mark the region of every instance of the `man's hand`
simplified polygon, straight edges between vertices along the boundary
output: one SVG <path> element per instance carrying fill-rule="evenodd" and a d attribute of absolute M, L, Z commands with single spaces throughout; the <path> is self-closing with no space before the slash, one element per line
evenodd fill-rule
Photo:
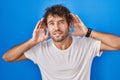
<path fill-rule="evenodd" d="M 43 24 L 43 19 L 41 19 L 37 24 L 33 32 L 33 35 L 31 39 L 21 44 L 16 46 L 9 50 L 4 54 L 2 58 L 6 61 L 10 62 L 14 62 L 27 59 L 24 54 L 25 52 L 34 46 L 38 43 L 43 41 L 47 39 L 48 35 L 48 34 L 49 33 L 45 34 L 46 27 L 44 23 Z"/>
<path fill-rule="evenodd" d="M 45 34 L 46 26 L 43 20 L 42 18 L 40 21 L 39 20 L 33 32 L 32 39 L 30 39 L 36 43 L 34 44 L 37 44 L 41 42 L 42 42 L 48 38 L 48 34 L 49 33 Z"/>
<path fill-rule="evenodd" d="M 72 20 L 74 27 L 74 32 L 70 32 L 70 34 L 77 36 L 85 36 L 88 30 L 84 24 L 80 19 L 78 16 L 71 14 L 70 14 L 72 18 Z"/>

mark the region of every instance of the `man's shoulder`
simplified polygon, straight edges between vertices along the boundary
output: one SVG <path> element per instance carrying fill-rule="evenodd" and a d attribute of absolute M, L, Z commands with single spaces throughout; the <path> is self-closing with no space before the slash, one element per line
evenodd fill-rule
<path fill-rule="evenodd" d="M 51 45 L 52 41 L 52 39 L 47 39 L 49 40 L 46 40 L 38 44 L 38 46 L 43 46 L 43 47 Z"/>
<path fill-rule="evenodd" d="M 53 42 L 51 41 L 53 40 L 49 39 L 45 41 L 39 43 L 33 47 L 32 48 L 36 49 L 40 49 L 41 48 L 51 46 L 49 45 Z"/>
<path fill-rule="evenodd" d="M 88 37 L 90 38 L 84 37 L 80 37 L 72 36 L 73 40 L 78 43 L 79 42 L 85 43 L 84 42 L 86 43 L 90 42 L 94 42 L 99 41 L 99 40 L 92 38 Z"/>

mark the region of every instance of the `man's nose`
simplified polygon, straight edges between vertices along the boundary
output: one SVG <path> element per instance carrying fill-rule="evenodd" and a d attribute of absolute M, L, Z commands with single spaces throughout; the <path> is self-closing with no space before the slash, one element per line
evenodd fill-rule
<path fill-rule="evenodd" d="M 59 28 L 59 24 L 55 24 L 54 27 L 55 30 L 58 30 Z"/>

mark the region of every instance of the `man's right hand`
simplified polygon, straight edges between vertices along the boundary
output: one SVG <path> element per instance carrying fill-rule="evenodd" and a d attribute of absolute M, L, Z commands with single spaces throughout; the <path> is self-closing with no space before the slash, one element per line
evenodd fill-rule
<path fill-rule="evenodd" d="M 35 28 L 33 32 L 33 34 L 31 40 L 36 44 L 40 43 L 41 42 L 42 42 L 48 38 L 48 31 L 45 35 L 46 27 L 47 27 L 44 22 L 43 19 L 44 21 L 43 17 L 40 21 L 37 22 L 39 23 L 37 23 Z"/>
<path fill-rule="evenodd" d="M 2 58 L 6 61 L 9 62 L 14 62 L 27 59 L 24 54 L 24 52 L 25 52 L 30 49 L 30 48 L 43 41 L 47 39 L 48 38 L 48 34 L 49 33 L 45 34 L 46 27 L 44 23 L 43 24 L 43 19 L 41 19 L 37 24 L 33 32 L 33 35 L 31 39 L 23 43 L 12 48 L 5 53 Z"/>

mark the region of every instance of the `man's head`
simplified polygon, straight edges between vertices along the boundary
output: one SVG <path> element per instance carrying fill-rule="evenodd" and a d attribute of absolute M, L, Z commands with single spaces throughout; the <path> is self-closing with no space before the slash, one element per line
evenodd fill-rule
<path fill-rule="evenodd" d="M 52 6 L 47 8 L 45 13 L 44 16 L 44 21 L 47 26 L 47 19 L 49 15 L 62 17 L 66 17 L 65 18 L 68 24 L 69 25 L 72 19 L 70 15 L 70 13 L 69 9 L 68 9 L 62 5 L 58 4 L 60 5 L 56 4 L 58 5 L 54 5 Z"/>
<path fill-rule="evenodd" d="M 61 5 L 54 5 L 54 6 L 47 8 L 45 13 L 44 16 L 44 21 L 48 29 L 50 35 L 53 40 L 53 41 L 58 42 L 62 41 L 68 36 L 69 32 L 69 31 L 71 28 L 71 21 L 72 19 L 70 15 L 70 11 L 65 7 Z"/>

